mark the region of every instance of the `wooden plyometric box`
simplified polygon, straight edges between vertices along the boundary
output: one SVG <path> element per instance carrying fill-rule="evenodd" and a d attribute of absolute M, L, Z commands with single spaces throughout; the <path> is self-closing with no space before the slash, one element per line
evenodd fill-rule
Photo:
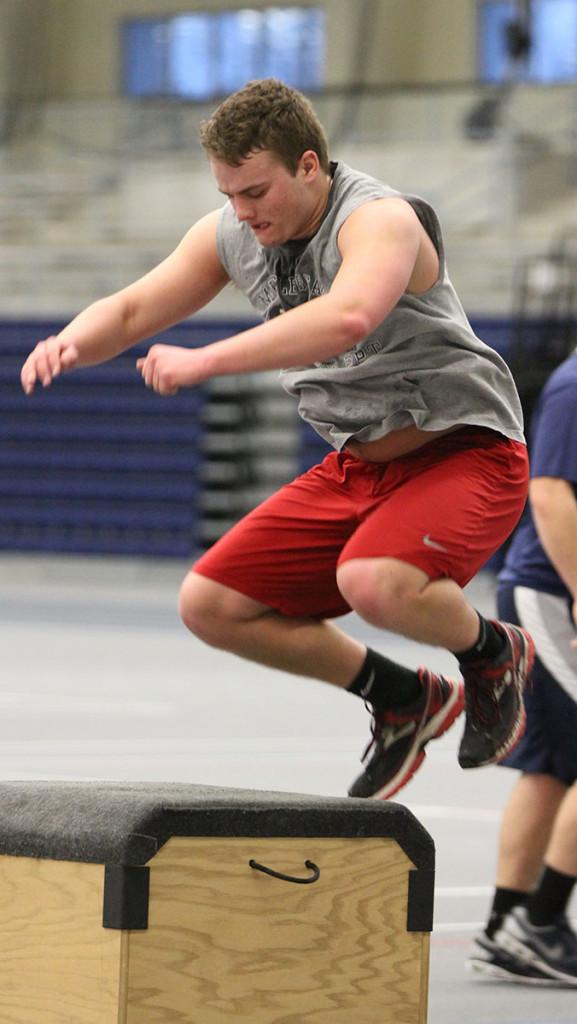
<path fill-rule="evenodd" d="M 431 837 L 408 810 L 399 804 L 168 784 L 4 782 L 0 788 L 0 1024 L 302 1024 L 425 1024 L 427 1017 L 429 934 L 432 928 L 434 847 Z"/>

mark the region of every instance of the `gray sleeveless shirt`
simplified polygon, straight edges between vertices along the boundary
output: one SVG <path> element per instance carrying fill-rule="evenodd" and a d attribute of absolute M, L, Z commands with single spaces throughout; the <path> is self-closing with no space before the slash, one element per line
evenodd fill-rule
<path fill-rule="evenodd" d="M 403 194 L 338 162 L 324 219 L 314 236 L 305 243 L 290 242 L 278 247 L 262 247 L 247 224 L 239 222 L 229 201 L 222 209 L 217 228 L 218 255 L 231 280 L 242 290 L 261 317 L 267 321 L 286 309 L 328 292 L 342 262 L 337 243 L 339 229 L 354 210 L 373 200 L 397 196 L 409 202 L 437 249 L 440 261 L 439 281 L 426 292 L 418 295 L 405 293 L 382 323 L 353 348 L 324 362 L 283 369 L 280 374 L 284 388 L 298 399 L 299 414 L 323 437 L 338 450 L 350 440 L 368 442 L 413 424 L 424 430 L 440 430 L 465 423 L 494 429 L 513 439 L 524 441 L 521 406 L 511 374 L 501 356 L 475 336 L 448 276 L 440 224 L 432 207 L 420 197 Z"/>

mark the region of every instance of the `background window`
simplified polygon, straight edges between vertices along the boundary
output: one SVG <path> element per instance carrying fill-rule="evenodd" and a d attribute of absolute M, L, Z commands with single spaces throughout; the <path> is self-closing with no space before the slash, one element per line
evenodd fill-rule
<path fill-rule="evenodd" d="M 531 63 L 532 77 L 541 81 L 560 81 L 577 79 L 577 0 L 542 0 L 534 6 L 533 23 L 533 43 Z"/>
<path fill-rule="evenodd" d="M 505 33 L 507 23 L 511 21 L 516 12 L 516 5 L 512 2 L 503 2 L 503 0 L 490 0 L 481 4 L 479 11 L 479 29 L 478 33 L 480 78 L 485 81 L 494 82 L 501 82 L 506 76 L 511 63 L 507 53 Z"/>
<path fill-rule="evenodd" d="M 577 80 L 577 0 L 533 0 L 531 7 L 531 46 L 527 59 L 516 68 L 516 76 L 523 80 L 543 82 L 557 82 Z M 490 82 L 503 82 L 512 70 L 512 61 L 507 52 L 506 37 L 506 25 L 518 15 L 518 5 L 512 0 L 482 0 L 479 9 L 479 73 L 482 80 Z"/>
<path fill-rule="evenodd" d="M 271 7 L 258 9 L 183 14 L 161 19 L 131 19 L 123 24 L 122 50 L 123 88 L 126 94 L 134 96 L 166 96 L 202 100 L 234 91 L 251 79 L 274 76 L 295 87 L 313 91 L 323 86 L 325 70 L 325 13 L 319 8 Z"/>

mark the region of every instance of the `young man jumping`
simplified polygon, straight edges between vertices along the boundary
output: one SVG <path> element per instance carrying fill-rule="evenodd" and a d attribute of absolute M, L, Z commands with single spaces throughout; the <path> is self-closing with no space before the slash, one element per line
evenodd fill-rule
<path fill-rule="evenodd" d="M 197 222 L 167 259 L 140 280 L 82 311 L 58 336 L 39 342 L 21 370 L 26 393 L 63 371 L 104 361 L 201 309 L 231 280 L 246 294 L 264 323 L 196 350 L 156 344 L 136 363 L 146 385 L 165 396 L 217 376 L 280 369 L 283 386 L 297 399 L 299 412 L 335 449 L 324 461 L 258 506 L 197 561 L 183 583 L 179 607 L 186 626 L 207 643 L 253 661 L 342 687 L 366 701 L 373 713 L 372 740 L 351 796 L 389 798 L 408 781 L 423 759 L 426 744 L 449 728 L 465 704 L 466 720 L 458 760 L 464 769 L 499 761 L 512 750 L 523 730 L 523 688 L 534 656 L 531 638 L 518 626 L 485 620 L 467 601 L 462 589 L 510 534 L 521 515 L 527 492 L 528 470 L 520 405 L 511 375 L 500 356 L 475 336 L 449 279 L 439 219 L 426 200 L 397 191 L 329 157 L 324 130 L 305 96 L 274 79 L 252 82 L 223 102 L 201 129 L 201 139 L 224 204 Z M 331 622 L 352 609 L 373 625 L 454 652 L 465 683 L 453 681 L 424 668 L 414 672 L 365 647 Z"/>

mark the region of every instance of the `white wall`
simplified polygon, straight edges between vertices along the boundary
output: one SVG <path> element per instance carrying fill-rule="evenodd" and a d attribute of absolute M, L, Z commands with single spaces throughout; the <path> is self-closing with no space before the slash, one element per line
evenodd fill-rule
<path fill-rule="evenodd" d="M 51 11 L 50 5 L 40 0 L 0 0 L 0 98 L 15 99 L 40 99 L 45 96 L 48 86 L 48 75 L 50 51 L 49 26 Z"/>

